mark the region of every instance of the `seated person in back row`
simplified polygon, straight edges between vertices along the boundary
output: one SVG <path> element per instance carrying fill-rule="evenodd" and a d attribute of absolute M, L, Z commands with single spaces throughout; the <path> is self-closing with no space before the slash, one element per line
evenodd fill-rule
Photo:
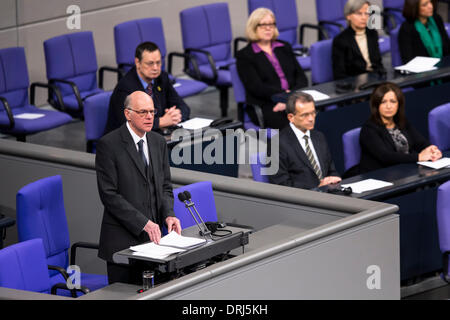
<path fill-rule="evenodd" d="M 180 122 L 188 120 L 190 113 L 190 109 L 181 98 L 173 87 L 168 76 L 167 72 L 161 70 L 162 62 L 161 53 L 157 45 L 151 42 L 143 42 L 136 47 L 135 58 L 135 65 L 119 82 L 115 88 L 111 97 L 105 134 L 119 127 L 126 122 L 124 114 L 124 104 L 126 97 L 135 91 L 143 91 L 150 95 L 153 99 L 156 112 L 153 123 L 153 131 L 162 132 L 166 128 L 176 125 Z"/>
<path fill-rule="evenodd" d="M 370 100 L 371 117 L 362 127 L 360 135 L 361 154 L 360 169 L 362 173 L 402 163 L 407 163 L 421 161 L 434 161 L 440 159 L 442 155 L 441 151 L 422 136 L 407 120 L 405 116 L 405 99 L 403 94 L 399 87 L 392 83 L 384 83 L 377 87 L 372 94 Z"/>
<path fill-rule="evenodd" d="M 349 0 L 346 4 L 344 10 L 344 14 L 348 22 L 348 27 L 333 39 L 332 53 L 333 73 L 334 79 L 337 80 L 342 78 L 356 76 L 363 73 L 370 72 L 375 72 L 384 73 L 385 71 L 382 61 L 378 43 L 378 35 L 377 30 L 367 28 L 369 16 L 368 8 L 369 10 L 370 2 L 363 0 Z"/>
<path fill-rule="evenodd" d="M 314 130 L 316 111 L 313 98 L 308 94 L 300 92 L 291 94 L 288 100 L 286 108 L 287 116 L 290 123 L 280 132 L 279 141 L 279 171 L 274 175 L 269 177 L 270 182 L 276 184 L 306 189 L 312 189 L 326 185 L 340 182 L 341 178 L 335 168 L 325 137 L 321 132 Z"/>
<path fill-rule="evenodd" d="M 248 39 L 250 43 L 244 48 L 238 51 L 236 55 L 236 67 L 246 91 L 246 102 L 251 105 L 256 105 L 261 107 L 264 126 L 269 128 L 280 129 L 288 124 L 285 111 L 286 106 L 285 103 L 274 103 L 271 98 L 274 94 L 291 91 L 308 86 L 308 81 L 304 72 L 297 60 L 290 45 L 286 42 L 277 40 L 279 34 L 276 24 L 275 17 L 272 11 L 266 8 L 257 8 L 250 16 L 247 22 L 246 33 Z M 248 113 L 249 117 L 255 124 L 259 123 L 258 118 L 253 109 L 249 108 Z"/>

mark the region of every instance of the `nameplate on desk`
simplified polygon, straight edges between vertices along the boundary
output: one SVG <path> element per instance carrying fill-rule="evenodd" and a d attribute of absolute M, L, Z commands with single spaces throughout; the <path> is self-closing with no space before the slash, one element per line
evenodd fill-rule
<path fill-rule="evenodd" d="M 389 182 L 373 179 L 367 179 L 355 183 L 347 184 L 341 186 L 345 188 L 349 187 L 351 188 L 353 193 L 362 193 L 373 190 L 393 185 L 394 184 Z"/>
<path fill-rule="evenodd" d="M 435 169 L 439 170 L 440 169 L 447 167 L 450 167 L 450 158 L 441 158 L 441 159 L 434 161 L 426 161 L 416 162 L 420 165 Z"/>

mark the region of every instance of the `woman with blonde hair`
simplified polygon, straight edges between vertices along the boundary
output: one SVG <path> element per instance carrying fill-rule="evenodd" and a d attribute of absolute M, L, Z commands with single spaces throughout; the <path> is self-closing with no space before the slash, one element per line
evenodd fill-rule
<path fill-rule="evenodd" d="M 250 105 L 256 105 L 260 106 L 262 110 L 264 127 L 280 129 L 288 124 L 287 116 L 285 111 L 286 105 L 283 103 L 274 103 L 270 98 L 275 94 L 283 92 L 289 92 L 307 86 L 308 82 L 304 72 L 297 60 L 291 46 L 286 42 L 277 39 L 279 34 L 276 24 L 275 16 L 272 11 L 266 8 L 257 8 L 250 16 L 247 22 L 246 33 L 249 44 L 244 48 L 238 51 L 236 55 L 236 61 L 238 73 L 246 91 L 246 102 Z M 254 123 L 259 123 L 258 118 L 253 109 L 248 107 L 248 115 Z"/>

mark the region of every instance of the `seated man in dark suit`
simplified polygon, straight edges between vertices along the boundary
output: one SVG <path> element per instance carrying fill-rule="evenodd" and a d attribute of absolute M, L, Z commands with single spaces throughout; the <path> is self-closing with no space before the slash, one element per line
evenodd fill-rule
<path fill-rule="evenodd" d="M 286 107 L 287 116 L 290 123 L 280 132 L 279 141 L 279 167 L 278 172 L 274 175 L 269 177 L 270 182 L 276 184 L 306 189 L 312 189 L 326 185 L 340 182 L 341 178 L 335 168 L 325 137 L 321 132 L 313 130 L 315 123 L 316 111 L 313 98 L 309 94 L 303 93 L 293 93 L 289 98 Z"/>
<path fill-rule="evenodd" d="M 178 123 L 189 119 L 190 112 L 189 108 L 175 90 L 172 85 L 167 72 L 161 70 L 162 62 L 161 53 L 157 45 L 151 42 L 143 42 L 136 48 L 135 57 L 135 65 L 119 82 L 115 88 L 111 97 L 110 102 L 105 134 L 121 126 L 126 121 L 124 115 L 124 102 L 126 97 L 135 91 L 142 91 L 147 93 L 152 97 L 155 107 L 156 112 L 153 127 L 154 131 L 162 132 L 167 128 L 177 125 Z"/>

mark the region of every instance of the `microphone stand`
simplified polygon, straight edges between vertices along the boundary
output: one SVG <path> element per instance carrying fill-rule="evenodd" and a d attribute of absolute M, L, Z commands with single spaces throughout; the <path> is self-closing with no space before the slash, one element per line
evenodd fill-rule
<path fill-rule="evenodd" d="M 194 203 L 190 200 L 192 199 L 188 199 L 184 201 L 186 207 L 195 221 L 199 229 L 199 234 L 204 237 L 207 242 L 209 242 L 213 241 L 212 234 L 211 236 L 211 231 L 207 228 L 204 222 L 196 208 Z M 198 218 L 200 219 L 201 223 L 198 221 L 193 212 L 191 208 L 192 207 L 193 207 Z M 209 236 L 209 241 L 206 236 Z"/>

